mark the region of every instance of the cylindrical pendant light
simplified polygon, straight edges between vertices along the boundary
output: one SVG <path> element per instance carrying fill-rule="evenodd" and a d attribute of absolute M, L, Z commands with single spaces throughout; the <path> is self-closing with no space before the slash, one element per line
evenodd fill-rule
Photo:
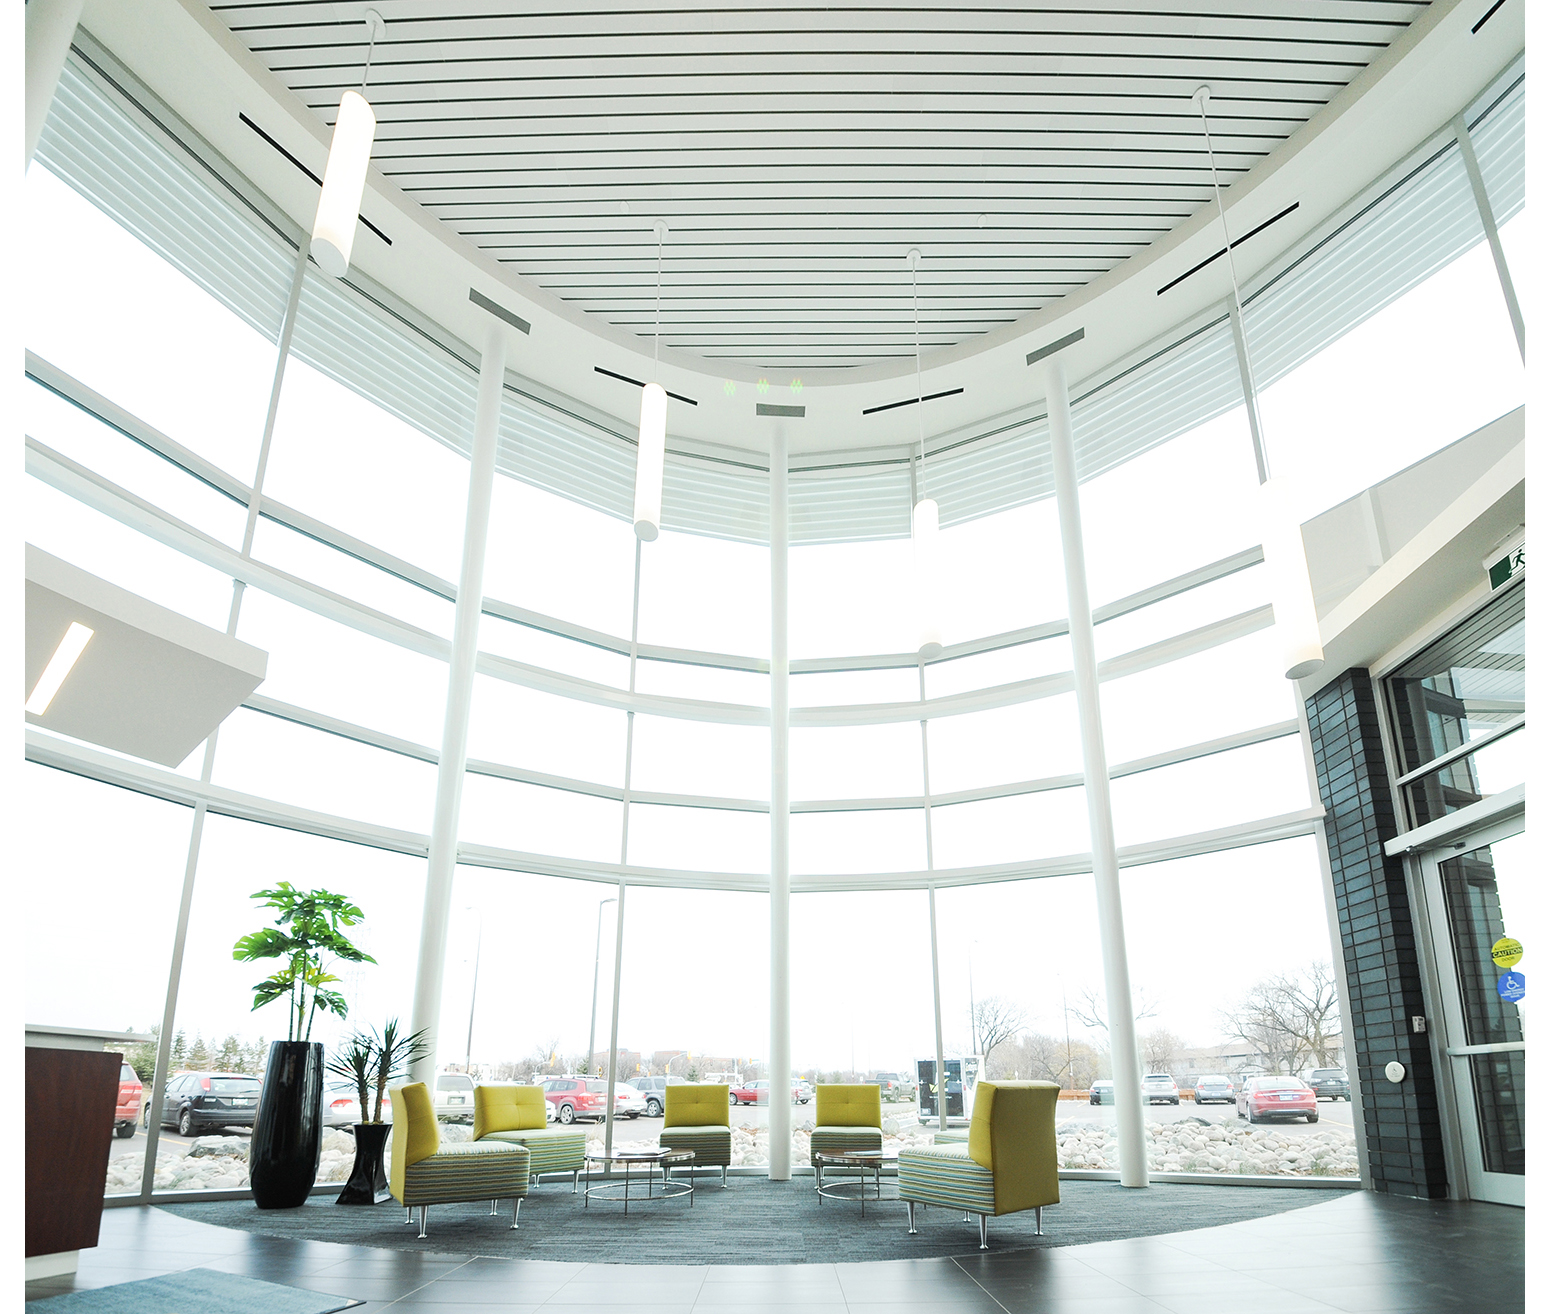
<path fill-rule="evenodd" d="M 940 568 L 939 509 L 936 500 L 924 496 L 925 452 L 923 426 L 923 394 L 919 322 L 917 270 L 922 254 L 918 248 L 913 248 L 906 254 L 912 275 L 912 291 L 917 379 L 917 436 L 920 452 L 916 490 L 919 495 L 913 506 L 911 528 L 914 555 L 915 595 L 918 629 L 918 656 L 926 661 L 936 659 L 943 650 L 939 603 L 941 591 Z"/>
<path fill-rule="evenodd" d="M 1284 673 L 1287 679 L 1300 679 L 1319 671 L 1324 666 L 1324 654 L 1297 511 L 1287 494 L 1284 480 L 1271 479 L 1265 447 L 1234 259 L 1209 130 L 1207 107 L 1211 94 L 1209 85 L 1197 88 L 1191 97 L 1200 112 L 1219 214 L 1226 247 L 1226 260 L 1232 291 L 1232 325 L 1237 341 L 1247 417 L 1261 484 L 1261 537 Z"/>
<path fill-rule="evenodd" d="M 643 541 L 654 541 L 660 533 L 667 411 L 667 394 L 660 384 L 653 381 L 644 386 L 641 401 L 634 508 L 634 527 L 637 537 Z M 654 365 L 659 364 L 661 324 L 662 250 L 668 227 L 660 218 L 654 225 L 658 238 L 658 247 Z"/>
<path fill-rule="evenodd" d="M 375 41 L 385 25 L 376 10 L 368 10 L 366 15 L 369 37 L 367 57 L 360 91 L 348 90 L 341 97 L 313 230 L 311 254 L 324 272 L 338 279 L 348 272 L 376 125 L 375 113 L 363 94 Z"/>

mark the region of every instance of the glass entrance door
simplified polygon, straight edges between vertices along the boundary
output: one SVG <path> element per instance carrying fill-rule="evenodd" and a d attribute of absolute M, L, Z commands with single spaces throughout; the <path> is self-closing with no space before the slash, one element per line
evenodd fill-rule
<path fill-rule="evenodd" d="M 1525 1003 L 1518 982 L 1503 974 L 1522 971 L 1508 948 L 1492 952 L 1501 941 L 1517 936 L 1528 898 L 1529 852 L 1521 818 L 1474 833 L 1425 855 L 1423 866 L 1443 1011 L 1443 1049 L 1449 1066 L 1470 1198 L 1523 1206 L 1524 1198 L 1526 1098 Z"/>

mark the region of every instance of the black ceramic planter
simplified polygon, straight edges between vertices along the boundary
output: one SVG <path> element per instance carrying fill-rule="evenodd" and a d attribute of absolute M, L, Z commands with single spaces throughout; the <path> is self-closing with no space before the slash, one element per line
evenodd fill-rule
<path fill-rule="evenodd" d="M 271 1044 L 259 1106 L 250 1145 L 250 1183 L 257 1206 L 264 1209 L 293 1208 L 305 1203 L 316 1176 L 321 1151 L 323 1076 L 323 1045 L 314 1042 L 276 1041 Z"/>
<path fill-rule="evenodd" d="M 353 1128 L 356 1144 L 356 1157 L 351 1175 L 344 1189 L 335 1201 L 342 1205 L 375 1205 L 391 1198 L 384 1166 L 384 1147 L 392 1125 L 387 1123 L 357 1124 Z"/>

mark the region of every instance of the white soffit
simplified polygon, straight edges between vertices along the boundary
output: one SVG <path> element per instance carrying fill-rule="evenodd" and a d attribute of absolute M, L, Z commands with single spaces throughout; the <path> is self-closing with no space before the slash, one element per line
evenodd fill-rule
<path fill-rule="evenodd" d="M 95 632 L 43 716 L 27 713 L 28 723 L 165 766 L 176 767 L 265 679 L 267 653 L 111 584 L 28 544 L 26 550 L 25 690 L 30 693 L 73 621 Z"/>

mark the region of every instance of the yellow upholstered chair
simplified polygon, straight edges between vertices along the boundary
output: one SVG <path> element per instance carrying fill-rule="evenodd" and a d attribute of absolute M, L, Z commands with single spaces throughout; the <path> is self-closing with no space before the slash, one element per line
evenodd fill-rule
<path fill-rule="evenodd" d="M 730 1105 L 730 1087 L 726 1085 L 667 1085 L 664 1092 L 664 1125 L 658 1141 L 663 1148 L 694 1150 L 694 1168 L 709 1166 L 722 1168 L 722 1187 L 727 1186 L 727 1169 L 731 1162 Z"/>
<path fill-rule="evenodd" d="M 548 1127 L 546 1119 L 546 1098 L 542 1087 L 530 1085 L 475 1085 L 473 1141 L 506 1143 L 525 1147 L 530 1155 L 529 1181 L 535 1184 L 546 1172 L 569 1172 L 572 1176 L 574 1194 L 585 1160 L 586 1132 L 576 1127 Z"/>
<path fill-rule="evenodd" d="M 517 1228 L 521 1202 L 528 1189 L 529 1152 L 525 1147 L 495 1141 L 442 1144 L 432 1099 L 424 1083 L 413 1083 L 390 1090 L 393 1114 L 392 1150 L 389 1184 L 392 1195 L 412 1213 L 417 1205 L 420 1211 L 420 1237 L 425 1237 L 428 1205 L 490 1199 L 492 1215 L 497 1213 L 499 1199 L 515 1199 L 512 1229 Z"/>
<path fill-rule="evenodd" d="M 882 1145 L 881 1089 L 877 1084 L 820 1084 L 816 1086 L 815 1125 L 810 1137 L 810 1161 L 816 1170 L 816 1189 L 822 1187 L 822 1168 L 817 1159 L 819 1153 L 852 1150 L 878 1150 Z"/>
<path fill-rule="evenodd" d="M 967 1144 L 936 1144 L 931 1147 L 901 1151 L 899 1158 L 899 1197 L 907 1202 L 910 1234 L 915 1234 L 915 1204 L 932 1204 L 979 1215 L 980 1249 L 988 1249 L 988 1218 L 1031 1208 L 1036 1211 L 1036 1231 L 1042 1235 L 1042 1207 L 1059 1202 L 1058 1160 L 1055 1133 L 1055 1109 L 1060 1087 L 1050 1082 L 981 1082 L 977 1088 Z"/>

